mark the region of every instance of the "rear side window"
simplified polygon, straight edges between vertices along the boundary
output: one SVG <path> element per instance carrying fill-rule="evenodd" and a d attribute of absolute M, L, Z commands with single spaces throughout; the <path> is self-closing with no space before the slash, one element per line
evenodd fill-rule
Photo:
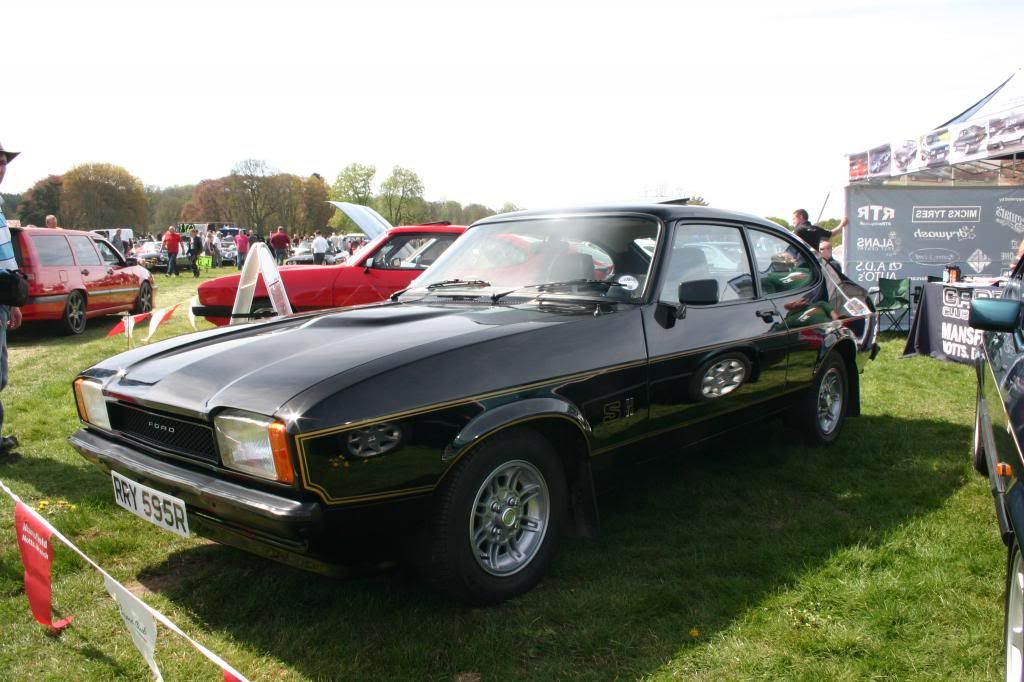
<path fill-rule="evenodd" d="M 74 266 L 74 261 L 70 247 L 66 238 L 62 235 L 32 235 L 31 240 L 39 260 L 39 266 Z"/>
<path fill-rule="evenodd" d="M 816 280 L 816 268 L 795 244 L 784 238 L 758 230 L 749 231 L 763 294 L 769 295 L 802 289 Z"/>
<path fill-rule="evenodd" d="M 90 238 L 82 236 L 72 236 L 70 239 L 77 260 L 80 265 L 100 265 L 102 261 L 96 251 Z"/>

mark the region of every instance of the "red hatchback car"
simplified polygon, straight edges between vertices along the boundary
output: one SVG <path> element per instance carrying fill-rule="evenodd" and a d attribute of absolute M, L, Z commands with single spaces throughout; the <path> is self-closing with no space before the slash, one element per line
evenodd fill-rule
<path fill-rule="evenodd" d="M 151 311 L 154 300 L 153 276 L 131 258 L 125 258 L 105 240 L 94 233 L 74 230 L 58 230 L 43 228 L 11 228 L 16 261 L 29 280 L 29 301 L 21 308 L 24 322 L 48 320 L 57 322 L 66 334 L 80 334 L 85 329 L 87 318 L 127 311 L 138 313 Z"/>
<path fill-rule="evenodd" d="M 411 226 L 391 227 L 351 256 L 345 264 L 332 266 L 284 266 L 279 269 L 293 312 L 299 312 L 377 302 L 406 287 L 466 230 L 466 226 L 439 224 L 424 224 Z M 203 316 L 216 325 L 228 324 L 239 285 L 239 274 L 233 274 L 204 282 L 199 286 L 198 295 L 200 305 L 193 309 L 196 316 Z M 261 277 L 254 292 L 251 312 L 256 314 L 272 308 Z"/>

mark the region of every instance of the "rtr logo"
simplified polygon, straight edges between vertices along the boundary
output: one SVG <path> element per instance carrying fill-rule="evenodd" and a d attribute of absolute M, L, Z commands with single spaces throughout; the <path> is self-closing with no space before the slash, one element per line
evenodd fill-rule
<path fill-rule="evenodd" d="M 895 210 L 889 207 L 878 205 L 861 206 L 857 210 L 858 218 L 862 221 L 867 222 L 892 221 L 895 216 Z"/>

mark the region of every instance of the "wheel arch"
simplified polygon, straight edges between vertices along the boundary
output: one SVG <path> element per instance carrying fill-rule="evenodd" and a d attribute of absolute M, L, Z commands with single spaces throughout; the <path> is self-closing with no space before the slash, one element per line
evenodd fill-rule
<path fill-rule="evenodd" d="M 556 397 L 526 399 L 502 405 L 478 415 L 465 425 L 446 448 L 444 457 L 448 464 L 436 487 L 441 488 L 450 474 L 462 459 L 472 455 L 473 450 L 482 443 L 512 428 L 522 427 L 531 429 L 550 444 L 558 455 L 566 478 L 571 513 L 578 535 L 594 537 L 599 532 L 591 464 L 591 427 L 581 412 L 574 404 Z"/>

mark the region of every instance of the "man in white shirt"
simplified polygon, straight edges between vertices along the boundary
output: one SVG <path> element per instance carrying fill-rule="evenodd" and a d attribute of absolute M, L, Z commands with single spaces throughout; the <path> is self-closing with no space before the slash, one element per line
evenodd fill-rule
<path fill-rule="evenodd" d="M 324 238 L 321 232 L 317 231 L 314 239 L 312 243 L 312 247 L 314 262 L 315 265 L 322 265 L 325 259 L 325 255 L 329 247 L 329 244 L 326 238 Z"/>
<path fill-rule="evenodd" d="M 0 392 L 8 384 L 8 367 L 7 330 L 19 328 L 23 319 L 20 308 L 0 304 Z M 12 242 L 12 236 L 0 205 L 0 268 L 17 271 L 18 267 Z M 18 461 L 20 457 L 14 450 L 18 445 L 17 437 L 12 436 L 0 437 L 0 464 Z M 4 179 L 7 166 L 19 153 L 6 151 L 0 143 L 0 183 Z M 4 411 L 0 402 L 0 430 L 2 430 Z"/>

